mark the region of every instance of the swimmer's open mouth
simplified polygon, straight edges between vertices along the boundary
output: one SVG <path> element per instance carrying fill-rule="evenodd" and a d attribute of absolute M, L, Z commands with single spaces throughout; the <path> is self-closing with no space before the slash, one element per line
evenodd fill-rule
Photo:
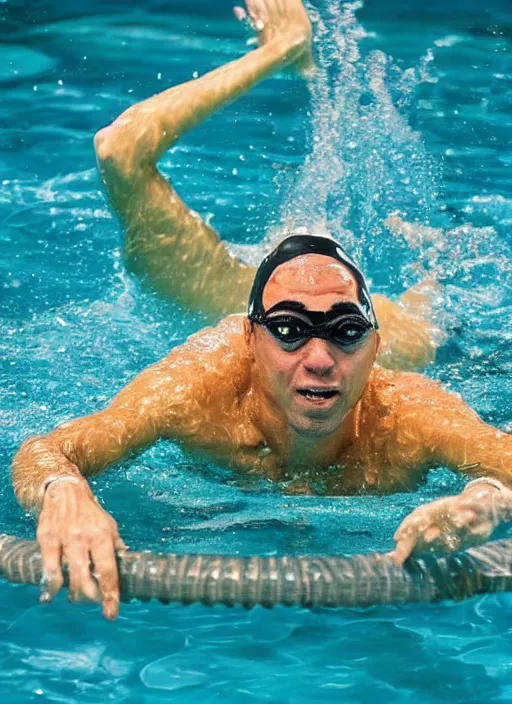
<path fill-rule="evenodd" d="M 310 400 L 327 400 L 339 395 L 339 391 L 334 389 L 316 388 L 305 388 L 301 389 L 297 389 L 297 393 L 301 395 Z"/>

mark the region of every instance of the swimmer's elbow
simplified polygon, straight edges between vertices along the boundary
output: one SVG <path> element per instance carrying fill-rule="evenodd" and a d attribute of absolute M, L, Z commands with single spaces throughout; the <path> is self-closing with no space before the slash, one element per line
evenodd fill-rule
<path fill-rule="evenodd" d="M 94 137 L 94 146 L 97 160 L 101 173 L 108 181 L 108 176 L 113 173 L 119 175 L 128 177 L 133 167 L 133 160 L 131 154 L 126 148 L 127 137 L 122 132 L 114 124 L 99 130 Z"/>
<path fill-rule="evenodd" d="M 108 162 L 112 157 L 112 150 L 111 127 L 105 127 L 97 132 L 94 137 L 94 147 L 97 158 L 99 162 Z"/>
<path fill-rule="evenodd" d="M 138 151 L 134 142 L 127 130 L 117 126 L 115 123 L 102 129 L 97 132 L 94 138 L 94 147 L 99 168 L 102 175 L 107 184 L 113 175 L 125 179 L 132 179 L 136 171 L 140 161 L 137 156 Z"/>
<path fill-rule="evenodd" d="M 98 131 L 94 138 L 94 146 L 98 164 L 103 175 L 107 177 L 112 172 L 132 181 L 139 174 L 147 180 L 148 170 L 155 167 L 157 157 L 154 131 L 148 130 L 146 122 L 129 109 L 112 123 Z"/>

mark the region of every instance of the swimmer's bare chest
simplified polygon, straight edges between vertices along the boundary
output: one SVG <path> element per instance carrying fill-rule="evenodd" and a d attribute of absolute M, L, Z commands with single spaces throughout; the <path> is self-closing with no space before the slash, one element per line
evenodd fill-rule
<path fill-rule="evenodd" d="M 169 436 L 180 440 L 186 449 L 242 472 L 257 474 L 277 483 L 289 492 L 346 495 L 362 492 L 389 493 L 414 489 L 424 478 L 428 470 L 428 462 L 414 433 L 406 433 L 408 440 L 398 439 L 398 429 L 401 425 L 398 400 L 400 380 L 396 373 L 374 367 L 361 400 L 361 420 L 356 440 L 342 450 L 337 458 L 326 467 L 304 463 L 301 467 L 291 466 L 282 439 L 287 433 L 286 427 L 276 433 L 281 424 L 272 407 L 262 403 L 252 384 L 251 357 L 243 327 L 243 316 L 228 316 L 216 329 L 208 329 L 190 340 L 189 345 L 194 347 L 194 364 L 187 367 L 187 381 L 191 386 L 189 402 L 180 405 L 182 432 L 178 438 L 171 429 Z M 201 392 L 203 381 L 197 370 L 191 376 L 189 369 L 215 370 L 215 376 L 208 382 L 208 393 Z M 269 428 L 275 437 L 267 437 L 261 428 Z"/>
<path fill-rule="evenodd" d="M 259 475 L 276 483 L 285 493 L 327 495 L 352 495 L 362 493 L 373 493 L 386 494 L 413 490 L 426 479 L 428 464 L 404 453 L 401 459 L 388 457 L 386 452 L 378 452 L 364 437 L 343 451 L 332 466 L 289 466 L 286 456 L 278 450 L 272 448 L 258 429 L 250 424 L 236 423 L 236 416 L 231 419 L 237 430 L 236 435 L 242 435 L 246 441 L 237 442 L 234 433 L 217 428 L 213 429 L 203 425 L 200 433 L 183 444 L 186 449 L 240 472 Z"/>

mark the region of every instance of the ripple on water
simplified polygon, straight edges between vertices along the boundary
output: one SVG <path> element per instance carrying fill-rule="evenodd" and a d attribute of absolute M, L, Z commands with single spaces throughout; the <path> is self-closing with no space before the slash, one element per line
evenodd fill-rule
<path fill-rule="evenodd" d="M 57 60 L 41 52 L 21 46 L 11 45 L 0 46 L 0 82 L 4 83 L 38 77 L 49 72 L 57 66 Z"/>

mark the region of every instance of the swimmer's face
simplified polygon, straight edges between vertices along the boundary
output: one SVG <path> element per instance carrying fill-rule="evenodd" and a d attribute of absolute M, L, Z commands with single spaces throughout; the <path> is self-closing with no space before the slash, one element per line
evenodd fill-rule
<path fill-rule="evenodd" d="M 265 392 L 284 413 L 292 429 L 299 433 L 322 437 L 335 433 L 361 396 L 374 363 L 379 343 L 378 334 L 372 329 L 356 343 L 341 347 L 328 340 L 310 337 L 296 349 L 285 348 L 264 326 L 254 325 L 253 346 L 255 362 Z M 347 267 L 324 255 L 308 254 L 291 260 L 276 268 L 264 289 L 262 306 L 267 311 L 281 301 L 293 301 L 304 305 L 306 310 L 327 312 L 338 303 L 358 303 L 356 280 Z"/>

